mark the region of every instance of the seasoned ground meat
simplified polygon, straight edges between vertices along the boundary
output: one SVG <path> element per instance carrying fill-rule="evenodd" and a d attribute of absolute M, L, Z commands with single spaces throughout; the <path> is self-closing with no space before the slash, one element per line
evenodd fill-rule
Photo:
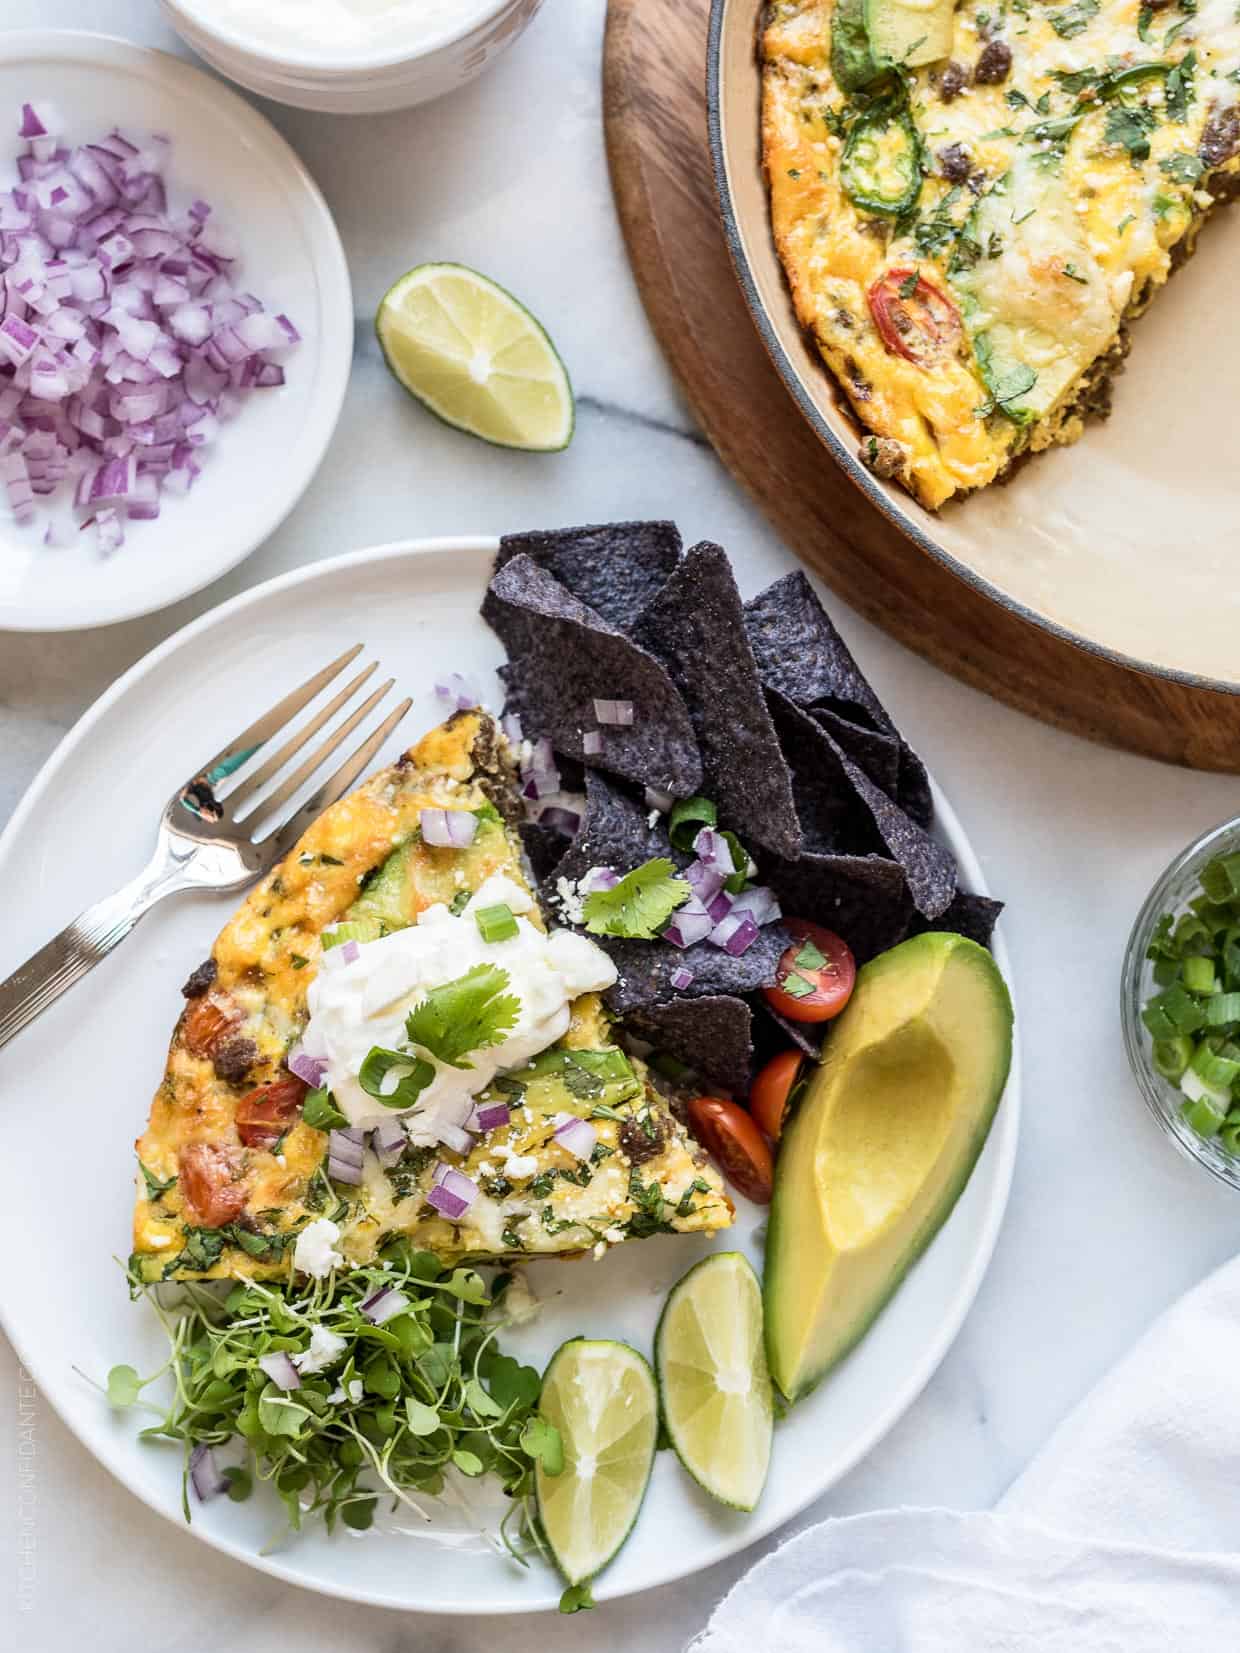
<path fill-rule="evenodd" d="M 870 436 L 862 443 L 859 457 L 879 478 L 890 479 L 907 475 L 907 455 L 904 446 L 894 439 Z"/>
<path fill-rule="evenodd" d="M 845 358 L 845 368 L 849 383 L 856 399 L 860 401 L 868 401 L 872 394 L 872 389 L 855 360 L 850 356 Z"/>
<path fill-rule="evenodd" d="M 939 76 L 938 91 L 941 102 L 950 103 L 962 91 L 969 81 L 969 70 L 963 65 L 953 60 L 947 63 Z"/>
<path fill-rule="evenodd" d="M 663 1147 L 665 1130 L 663 1124 L 652 1115 L 640 1117 L 627 1117 L 621 1124 L 618 1132 L 621 1147 L 631 1165 L 637 1166 L 657 1155 Z"/>
<path fill-rule="evenodd" d="M 1214 112 L 1206 123 L 1202 133 L 1199 148 L 1200 159 L 1206 167 L 1216 167 L 1232 157 L 1240 146 L 1240 111 L 1233 106 Z"/>
<path fill-rule="evenodd" d="M 967 151 L 958 143 L 952 143 L 939 150 L 937 156 L 939 171 L 944 178 L 954 183 L 961 183 L 967 180 L 970 174 L 971 162 Z"/>
<path fill-rule="evenodd" d="M 974 77 L 978 84 L 999 84 L 1007 78 L 1010 72 L 1012 63 L 1012 53 L 1010 47 L 1001 40 L 989 40 L 980 55 L 975 66 Z"/>
<path fill-rule="evenodd" d="M 183 995 L 187 1000 L 202 996 L 216 980 L 218 968 L 214 959 L 208 958 L 193 971 L 181 989 Z"/>
<path fill-rule="evenodd" d="M 258 1047 L 252 1039 L 241 1037 L 227 1040 L 213 1055 L 213 1065 L 216 1075 L 226 1083 L 239 1084 L 244 1081 L 258 1056 Z"/>

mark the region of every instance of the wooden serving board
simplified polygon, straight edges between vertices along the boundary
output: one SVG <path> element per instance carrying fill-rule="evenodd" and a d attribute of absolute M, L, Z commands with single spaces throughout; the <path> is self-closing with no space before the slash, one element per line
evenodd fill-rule
<path fill-rule="evenodd" d="M 1022 711 L 1090 739 L 1195 768 L 1240 772 L 1240 697 L 1134 671 L 1031 624 L 964 583 L 908 540 L 871 505 L 826 452 L 797 408 L 764 350 L 735 278 L 720 225 L 707 138 L 705 102 L 706 38 L 711 0 L 609 0 L 605 54 L 605 123 L 612 183 L 629 253 L 650 322 L 699 421 L 728 470 L 749 490 L 785 540 L 853 608 L 939 667 Z"/>

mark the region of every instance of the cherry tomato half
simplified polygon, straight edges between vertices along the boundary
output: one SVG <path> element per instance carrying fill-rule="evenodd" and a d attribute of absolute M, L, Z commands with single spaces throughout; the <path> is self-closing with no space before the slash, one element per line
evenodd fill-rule
<path fill-rule="evenodd" d="M 929 280 L 910 267 L 891 268 L 871 286 L 867 295 L 872 314 L 886 350 L 922 367 L 930 367 L 959 349 L 963 334 L 960 314 L 954 303 Z"/>
<path fill-rule="evenodd" d="M 851 997 L 856 977 L 855 960 L 847 944 L 832 931 L 802 919 L 787 919 L 784 924 L 794 939 L 779 961 L 775 984 L 763 989 L 768 1002 L 780 1013 L 792 1021 L 814 1023 L 829 1020 L 839 1015 Z"/>
<path fill-rule="evenodd" d="M 197 1141 L 182 1148 L 178 1157 L 180 1189 L 191 1217 L 203 1226 L 216 1228 L 235 1220 L 246 1206 L 246 1189 L 239 1179 L 241 1151 Z"/>
<path fill-rule="evenodd" d="M 772 1144 L 777 1141 L 781 1133 L 791 1094 L 797 1083 L 803 1063 L 802 1053 L 794 1048 L 781 1052 L 764 1065 L 753 1081 L 749 1096 L 749 1110 L 752 1117 Z"/>
<path fill-rule="evenodd" d="M 735 1103 L 718 1098 L 703 1096 L 689 1102 L 688 1111 L 695 1132 L 703 1145 L 719 1164 L 726 1178 L 746 1197 L 757 1204 L 770 1203 L 773 1189 L 773 1163 L 770 1149 L 751 1117 Z"/>
<path fill-rule="evenodd" d="M 287 1074 L 248 1093 L 238 1103 L 235 1118 L 241 1140 L 246 1146 L 270 1149 L 275 1145 L 299 1113 L 308 1088 L 302 1080 L 291 1074 Z"/>

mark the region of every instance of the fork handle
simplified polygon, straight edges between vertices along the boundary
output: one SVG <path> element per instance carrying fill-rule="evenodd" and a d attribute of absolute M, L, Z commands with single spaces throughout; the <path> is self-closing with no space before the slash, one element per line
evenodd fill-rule
<path fill-rule="evenodd" d="M 93 968 L 125 938 L 155 902 L 178 887 L 172 869 L 158 856 L 149 868 L 116 892 L 89 907 L 0 984 L 0 1049 Z"/>

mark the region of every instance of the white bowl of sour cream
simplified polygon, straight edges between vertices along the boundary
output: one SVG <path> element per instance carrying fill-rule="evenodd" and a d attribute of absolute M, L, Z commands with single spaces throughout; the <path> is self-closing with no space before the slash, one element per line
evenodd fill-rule
<path fill-rule="evenodd" d="M 543 0 L 161 0 L 167 17 L 180 36 L 223 74 L 253 92 L 287 104 L 332 113 L 373 113 L 412 106 L 446 94 L 472 80 L 526 28 Z"/>

